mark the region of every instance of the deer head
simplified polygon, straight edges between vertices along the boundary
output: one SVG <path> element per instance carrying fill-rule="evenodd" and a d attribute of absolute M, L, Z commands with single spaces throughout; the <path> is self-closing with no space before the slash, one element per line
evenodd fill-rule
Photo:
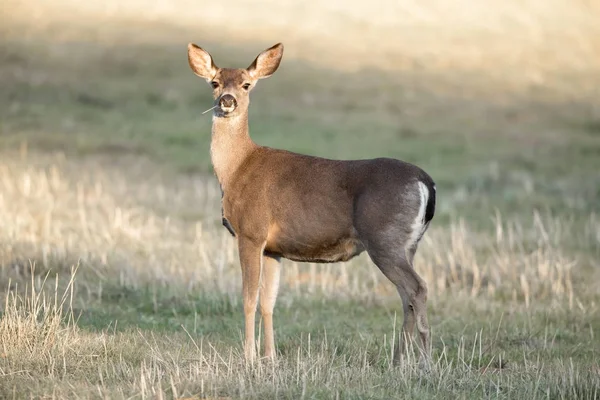
<path fill-rule="evenodd" d="M 278 69 L 283 53 L 283 45 L 279 43 L 260 53 L 249 67 L 245 69 L 220 68 L 216 66 L 210 54 L 191 42 L 188 46 L 188 59 L 190 67 L 195 74 L 203 78 L 212 86 L 215 103 L 215 116 L 224 118 L 233 117 L 247 113 L 249 105 L 249 94 L 259 80 L 270 76 Z"/>

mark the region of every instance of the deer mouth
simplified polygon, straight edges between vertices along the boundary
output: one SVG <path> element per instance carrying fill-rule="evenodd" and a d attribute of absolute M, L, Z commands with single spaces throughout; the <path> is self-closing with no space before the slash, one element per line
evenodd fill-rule
<path fill-rule="evenodd" d="M 224 106 L 222 105 L 219 107 L 222 112 L 226 114 L 233 112 L 235 110 L 235 106 Z"/>

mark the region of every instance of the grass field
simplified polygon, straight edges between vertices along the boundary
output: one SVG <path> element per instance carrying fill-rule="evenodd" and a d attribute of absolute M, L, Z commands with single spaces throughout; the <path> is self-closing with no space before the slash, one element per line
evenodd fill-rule
<path fill-rule="evenodd" d="M 595 2 L 565 1 L 484 2 L 485 6 L 459 7 L 461 2 L 434 0 L 421 3 L 381 1 L 382 13 L 363 3 L 329 2 L 327 6 L 299 7 L 268 0 L 229 7 L 216 3 L 194 8 L 186 2 L 104 2 L 102 7 L 63 0 L 32 2 L 7 2 L 0 30 L 0 299 L 0 398 L 268 398 L 311 399 L 470 398 L 589 399 L 600 398 L 600 93 L 600 10 Z M 209 167 L 210 116 L 200 114 L 212 104 L 207 86 L 188 69 L 185 52 L 189 40 L 208 48 L 220 66 L 246 66 L 260 50 L 282 40 L 287 48 L 280 70 L 254 90 L 251 109 L 251 135 L 258 143 L 332 158 L 397 157 L 420 165 L 437 180 L 439 196 L 437 215 L 420 248 L 414 265 L 428 283 L 434 365 L 428 373 L 412 361 L 393 368 L 390 363 L 402 311 L 396 291 L 365 255 L 345 264 L 315 265 L 285 261 L 275 320 L 278 360 L 250 366 L 243 363 L 241 279 L 234 240 L 220 224 L 220 193 Z"/>

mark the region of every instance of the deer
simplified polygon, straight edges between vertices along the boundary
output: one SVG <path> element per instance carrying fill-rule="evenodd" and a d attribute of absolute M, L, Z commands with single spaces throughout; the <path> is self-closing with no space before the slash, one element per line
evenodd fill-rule
<path fill-rule="evenodd" d="M 246 361 L 254 362 L 257 356 L 255 337 L 256 312 L 259 303 L 264 335 L 264 358 L 274 360 L 276 356 L 273 320 L 273 314 L 279 287 L 282 258 L 299 262 L 330 263 L 347 261 L 366 251 L 373 262 L 396 287 L 402 301 L 404 318 L 393 357 L 394 364 L 398 364 L 407 350 L 407 343 L 416 325 L 420 338 L 420 361 L 427 363 L 430 357 L 430 336 L 426 305 L 428 293 L 427 285 L 413 267 L 415 252 L 434 215 L 436 198 L 436 187 L 431 177 L 420 168 L 410 163 L 390 158 L 380 158 L 357 160 L 336 160 L 306 155 L 260 145 L 254 142 L 249 135 L 249 114 L 250 94 L 259 80 L 270 77 L 279 67 L 283 54 L 283 45 L 279 43 L 261 52 L 247 68 L 218 68 L 209 53 L 194 43 L 188 43 L 188 60 L 191 70 L 210 84 L 214 101 L 210 150 L 212 166 L 221 189 L 222 223 L 236 239 L 242 275 L 243 310 L 245 319 L 244 354 Z"/>

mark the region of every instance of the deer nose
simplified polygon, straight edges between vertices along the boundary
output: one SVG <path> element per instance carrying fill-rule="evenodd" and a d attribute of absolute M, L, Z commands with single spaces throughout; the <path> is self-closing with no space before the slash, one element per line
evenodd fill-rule
<path fill-rule="evenodd" d="M 235 98 L 231 95 L 230 94 L 226 94 L 220 97 L 219 104 L 220 108 L 224 111 L 229 112 L 233 111 L 237 106 L 237 102 Z"/>

